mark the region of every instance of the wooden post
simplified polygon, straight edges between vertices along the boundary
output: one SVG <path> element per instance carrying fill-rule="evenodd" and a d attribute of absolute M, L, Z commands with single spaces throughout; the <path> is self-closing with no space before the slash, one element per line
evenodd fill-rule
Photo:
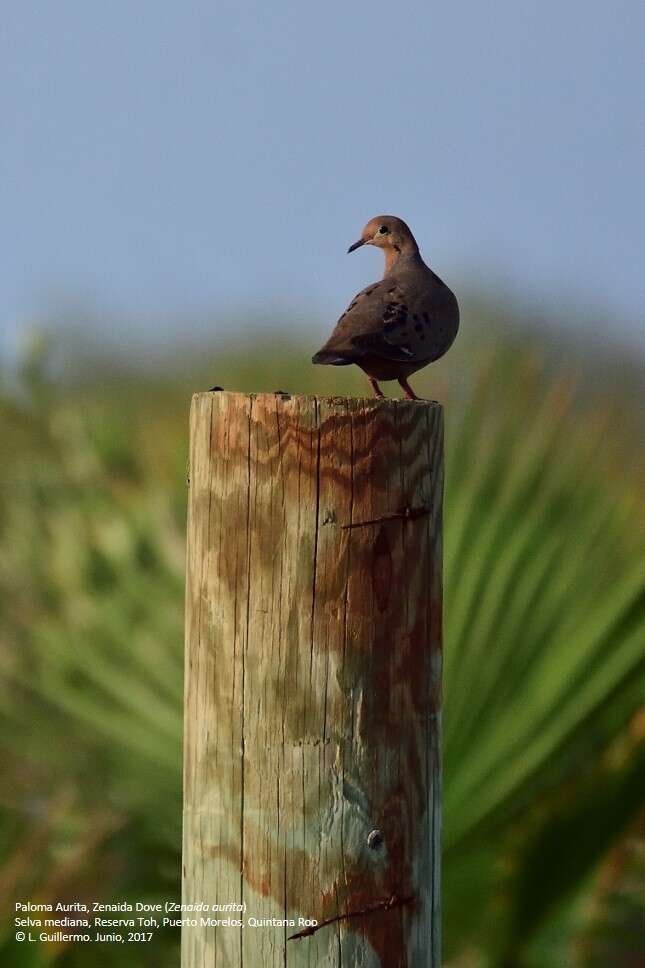
<path fill-rule="evenodd" d="M 211 911 L 184 911 L 181 916 L 197 923 L 182 929 L 182 968 L 333 968 L 440 968 L 440 753 L 442 410 L 437 403 L 337 398 L 286 397 L 218 392 L 197 394 L 192 402 L 186 636 L 183 904 L 210 906 Z M 207 919 L 243 923 L 206 925 Z"/>

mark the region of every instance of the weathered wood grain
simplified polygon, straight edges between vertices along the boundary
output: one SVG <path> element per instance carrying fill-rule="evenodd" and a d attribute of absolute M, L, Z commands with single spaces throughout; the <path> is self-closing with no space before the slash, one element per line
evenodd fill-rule
<path fill-rule="evenodd" d="M 305 968 L 418 968 L 439 967 L 441 571 L 442 411 L 435 403 L 219 393 L 195 395 L 192 404 L 186 624 L 184 848 L 184 903 L 246 904 L 245 912 L 209 916 L 242 918 L 245 927 L 188 927 L 183 930 L 182 968 Z M 297 922 L 251 927 L 250 918 Z M 319 921 L 315 932 L 298 924 L 298 917 Z"/>

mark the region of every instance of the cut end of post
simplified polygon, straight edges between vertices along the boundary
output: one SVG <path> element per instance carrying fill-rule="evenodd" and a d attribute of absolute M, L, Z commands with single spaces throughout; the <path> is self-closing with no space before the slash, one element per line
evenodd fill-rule
<path fill-rule="evenodd" d="M 425 407 L 442 409 L 442 405 L 437 401 L 428 399 L 412 399 L 391 397 L 379 398 L 368 396 L 329 395 L 307 394 L 295 394 L 282 390 L 271 392 L 248 392 L 228 390 L 219 387 L 206 391 L 198 391 L 193 394 L 192 399 L 197 400 L 204 398 L 219 397 L 241 400 L 265 402 L 272 399 L 286 403 L 305 404 L 313 402 L 335 406 L 353 406 L 360 405 L 363 409 L 376 410 L 382 407 L 398 407 L 406 409 L 413 409 Z"/>

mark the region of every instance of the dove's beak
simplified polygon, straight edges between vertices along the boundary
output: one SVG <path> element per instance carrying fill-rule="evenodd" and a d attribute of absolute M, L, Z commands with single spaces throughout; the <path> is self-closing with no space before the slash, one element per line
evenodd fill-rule
<path fill-rule="evenodd" d="M 361 239 L 351 245 L 348 249 L 348 254 L 354 251 L 366 243 L 366 239 Z"/>

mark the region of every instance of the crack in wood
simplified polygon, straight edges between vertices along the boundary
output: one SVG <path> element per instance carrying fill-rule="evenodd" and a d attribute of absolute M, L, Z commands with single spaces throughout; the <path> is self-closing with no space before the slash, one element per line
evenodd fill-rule
<path fill-rule="evenodd" d="M 386 521 L 399 519 L 408 520 L 414 520 L 424 516 L 431 512 L 431 507 L 426 504 L 414 507 L 406 506 L 396 511 L 371 519 L 341 525 L 341 529 L 351 529 L 380 523 Z"/>
<path fill-rule="evenodd" d="M 301 931 L 289 936 L 287 940 L 296 940 L 313 935 L 322 928 L 341 921 L 366 916 L 371 914 L 390 910 L 411 904 L 414 899 L 414 896 L 405 896 L 401 897 L 395 893 L 388 898 L 356 911 L 351 911 L 343 914 L 339 914 L 331 918 L 319 922 L 315 925 L 307 927 Z"/>

